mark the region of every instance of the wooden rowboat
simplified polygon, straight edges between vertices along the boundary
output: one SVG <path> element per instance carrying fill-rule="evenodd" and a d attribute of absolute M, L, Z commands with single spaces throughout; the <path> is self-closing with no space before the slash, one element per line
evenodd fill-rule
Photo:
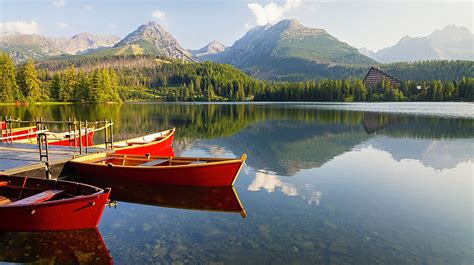
<path fill-rule="evenodd" d="M 12 139 L 14 141 L 33 138 L 31 139 L 36 139 L 36 134 L 33 133 L 37 131 L 35 126 L 29 126 L 27 127 L 12 128 L 11 135 L 9 130 L 7 131 L 4 127 L 2 130 L 2 134 L 0 138 L 14 136 Z M 10 140 L 11 139 L 0 139 L 0 142 L 6 142 Z"/>
<path fill-rule="evenodd" d="M 26 177 L 0 176 L 0 231 L 39 231 L 70 230 L 88 228 L 93 228 L 97 226 L 110 193 L 110 189 L 102 189 L 92 186 L 73 182 L 30 178 Z"/>
<path fill-rule="evenodd" d="M 86 229 L 63 231 L 29 232 L 6 232 L 0 233 L 0 262 L 31 264 L 113 264 L 112 259 L 100 234 L 96 227 L 91 229 Z"/>
<path fill-rule="evenodd" d="M 49 145 L 64 146 L 79 147 L 81 144 L 83 147 L 88 146 L 94 146 L 93 142 L 94 130 L 87 132 L 87 136 L 84 131 L 79 140 L 79 135 L 75 138 L 71 135 L 67 133 L 57 134 L 52 134 L 52 138 L 53 137 L 60 140 L 47 141 Z"/>
<path fill-rule="evenodd" d="M 110 187 L 112 191 L 109 197 L 111 201 L 115 201 L 154 206 L 192 210 L 233 213 L 238 213 L 244 218 L 248 216 L 234 188 L 232 187 L 192 187 L 188 186 L 150 185 L 142 184 L 134 182 L 118 181 L 109 182 L 102 179 L 96 179 L 87 181 L 81 177 L 78 177 L 78 181 L 82 182 L 86 181 L 89 184 L 99 187 Z"/>
<path fill-rule="evenodd" d="M 199 186 L 204 187 L 233 186 L 246 158 L 245 153 L 239 159 L 217 158 L 170 157 L 160 156 L 145 156 L 100 153 L 77 158 L 71 161 L 71 163 L 77 174 L 83 177 L 93 179 L 103 179 L 110 182 L 119 181 L 132 181 L 136 183 L 155 185 Z"/>
<path fill-rule="evenodd" d="M 80 138 L 77 134 L 76 138 L 71 134 L 67 132 L 63 133 L 53 133 L 49 132 L 47 133 L 48 141 L 48 145 L 62 146 L 79 147 L 81 141 L 82 147 L 89 146 L 93 146 L 93 142 L 94 130 L 91 129 L 86 135 L 85 130 L 82 130 L 82 134 Z M 14 139 L 14 141 L 18 143 L 37 144 L 37 139 L 35 134 L 33 138 Z"/>
<path fill-rule="evenodd" d="M 113 148 L 116 154 L 143 155 L 148 154 L 156 156 L 175 156 L 171 147 L 176 129 L 174 128 L 172 129 L 148 135 L 114 143 Z"/>

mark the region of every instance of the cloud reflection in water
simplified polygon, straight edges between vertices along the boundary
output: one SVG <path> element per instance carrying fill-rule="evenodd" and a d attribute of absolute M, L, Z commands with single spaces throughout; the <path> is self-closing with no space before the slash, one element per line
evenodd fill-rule
<path fill-rule="evenodd" d="M 304 200 L 310 205 L 319 205 L 323 195 L 321 191 L 313 191 L 308 195 L 302 194 L 303 190 L 285 182 L 281 181 L 275 172 L 269 171 L 257 170 L 256 174 L 254 179 L 247 189 L 250 191 L 256 192 L 261 190 L 265 190 L 269 193 L 274 193 L 278 188 L 284 194 L 291 197 L 300 196 Z M 304 190 L 308 189 L 311 187 L 306 187 Z"/>

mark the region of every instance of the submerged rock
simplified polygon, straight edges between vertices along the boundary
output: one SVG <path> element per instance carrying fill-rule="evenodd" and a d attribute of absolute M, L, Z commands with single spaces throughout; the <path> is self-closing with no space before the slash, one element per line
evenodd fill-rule
<path fill-rule="evenodd" d="M 340 236 L 333 240 L 329 246 L 329 252 L 336 254 L 342 254 L 346 255 L 348 250 L 348 245 L 349 245 L 346 239 L 343 238 L 345 237 Z"/>
<path fill-rule="evenodd" d="M 306 250 L 310 250 L 314 249 L 314 243 L 310 241 L 301 241 L 296 244 L 300 247 L 299 248 Z"/>

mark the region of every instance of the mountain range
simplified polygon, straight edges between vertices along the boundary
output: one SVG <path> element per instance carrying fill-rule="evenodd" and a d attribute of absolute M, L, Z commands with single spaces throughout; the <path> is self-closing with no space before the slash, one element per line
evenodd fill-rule
<path fill-rule="evenodd" d="M 20 62 L 30 58 L 36 60 L 38 60 L 53 56 L 65 54 L 75 55 L 87 52 L 94 49 L 98 49 L 111 46 L 118 42 L 120 38 L 113 36 L 104 36 L 94 35 L 87 33 L 81 33 L 69 38 L 64 37 L 56 38 L 50 38 L 34 34 L 32 35 L 9 33 L 4 33 L 0 35 L 0 49 L 9 53 L 13 58 L 15 62 Z"/>
<path fill-rule="evenodd" d="M 364 48 L 357 49 L 331 35 L 323 29 L 306 27 L 295 20 L 283 20 L 273 25 L 257 26 L 251 29 L 231 46 L 226 47 L 215 40 L 199 50 L 185 50 L 172 35 L 156 22 L 149 22 L 140 26 L 121 40 L 114 36 L 100 36 L 87 33 L 82 33 L 69 38 L 50 38 L 37 35 L 29 35 L 6 33 L 0 34 L 0 49 L 9 53 L 17 64 L 29 58 L 40 60 L 60 55 L 89 55 L 93 56 L 122 55 L 135 55 L 148 54 L 163 58 L 193 60 L 192 56 L 200 61 L 209 61 L 230 64 L 257 78 L 283 80 L 294 80 L 328 78 L 343 78 L 363 75 L 367 67 L 384 62 L 442 59 L 457 59 L 474 60 L 473 42 L 474 36 L 465 27 L 448 26 L 441 30 L 437 30 L 427 37 L 404 37 L 394 46 L 374 52 Z"/>
<path fill-rule="evenodd" d="M 111 49 L 114 55 L 131 54 L 137 55 L 142 54 L 150 54 L 173 59 L 181 58 L 183 52 L 190 56 L 189 52 L 182 48 L 178 42 L 172 35 L 156 22 L 149 22 L 143 25 L 142 25 L 136 30 L 129 34 Z"/>
<path fill-rule="evenodd" d="M 197 50 L 189 50 L 189 51 L 192 55 L 196 57 L 200 57 L 214 54 L 222 52 L 227 48 L 222 44 L 214 40 L 202 48 Z"/>
<path fill-rule="evenodd" d="M 407 61 L 405 62 L 428 60 L 474 60 L 474 35 L 465 27 L 458 27 L 454 25 L 449 25 L 442 29 L 434 31 L 432 34 L 424 37 L 412 37 L 406 36 L 393 46 L 385 48 L 375 52 L 365 48 L 359 49 L 359 52 L 380 62 L 385 63 Z"/>
<path fill-rule="evenodd" d="M 322 29 L 311 28 L 303 26 L 297 20 L 283 20 L 274 25 L 260 26 L 255 27 L 245 34 L 242 38 L 238 40 L 230 47 L 224 51 L 207 57 L 208 59 L 220 62 L 229 63 L 238 67 L 250 67 L 259 65 L 262 60 L 267 61 L 289 58 L 298 58 L 312 61 L 320 63 L 337 63 L 360 64 L 366 64 L 375 63 L 371 59 L 359 53 L 356 49 L 332 36 Z"/>

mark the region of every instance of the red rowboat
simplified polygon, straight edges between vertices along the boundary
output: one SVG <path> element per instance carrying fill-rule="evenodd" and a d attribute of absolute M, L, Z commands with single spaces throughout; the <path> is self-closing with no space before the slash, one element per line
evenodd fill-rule
<path fill-rule="evenodd" d="M 168 130 L 144 136 L 114 143 L 113 146 L 116 154 L 143 155 L 147 154 L 157 156 L 175 156 L 171 147 L 176 129 L 174 128 L 169 130 Z"/>
<path fill-rule="evenodd" d="M 89 184 L 99 187 L 109 187 L 113 190 L 110 195 L 110 200 L 145 205 L 192 210 L 209 211 L 232 213 L 239 213 L 244 219 L 247 215 L 234 188 L 232 187 L 192 187 L 188 186 L 152 185 L 141 184 L 135 182 L 116 181 L 110 182 L 103 179 L 95 179 L 86 182 Z M 83 178 L 79 177 L 78 181 L 82 182 L 85 181 Z"/>
<path fill-rule="evenodd" d="M 64 135 L 64 139 L 58 140 L 48 141 L 48 145 L 64 146 L 79 147 L 80 145 L 79 136 L 78 136 L 74 139 L 71 135 L 67 134 L 52 134 L 52 137 L 61 138 L 57 136 L 59 136 Z M 94 131 L 89 131 L 86 136 L 85 131 L 84 133 L 80 138 L 82 143 L 81 144 L 83 147 L 88 146 L 93 146 L 93 141 Z"/>
<path fill-rule="evenodd" d="M 225 186 L 233 186 L 246 158 L 244 153 L 240 159 L 216 158 L 169 157 L 159 156 L 149 156 L 127 155 L 99 153 L 74 159 L 71 163 L 77 174 L 82 177 L 92 179 L 101 179 L 112 182 L 117 181 L 132 181 L 136 183 L 155 185 L 169 185 L 192 186 L 210 187 Z"/>
<path fill-rule="evenodd" d="M 112 259 L 100 234 L 96 227 L 91 229 L 87 229 L 63 231 L 31 232 L 12 232 L 0 233 L 0 262 L 31 264 L 112 264 Z"/>
<path fill-rule="evenodd" d="M 24 177 L 0 176 L 0 231 L 37 231 L 70 230 L 96 227 L 99 221 L 104 208 L 109 196 L 110 189 L 102 189 L 92 186 L 73 182 L 30 178 Z"/>
<path fill-rule="evenodd" d="M 81 143 L 83 147 L 88 146 L 93 146 L 93 141 L 94 131 L 91 129 L 86 135 L 84 130 L 82 130 L 83 133 L 80 138 L 78 135 L 75 139 L 72 134 L 68 133 L 55 133 L 47 132 L 48 141 L 48 145 L 63 146 L 79 147 L 80 143 L 79 138 L 81 139 L 82 143 Z M 15 137 L 14 141 L 20 143 L 37 144 L 37 140 L 34 134 L 34 138 L 24 138 L 19 142 Z"/>
<path fill-rule="evenodd" d="M 2 134 L 1 137 L 4 137 L 17 136 L 12 138 L 13 141 L 15 141 L 32 138 L 36 140 L 36 134 L 33 133 L 37 131 L 35 126 L 28 126 L 30 127 L 25 127 L 13 128 L 10 135 L 10 131 L 9 130 L 7 135 L 7 131 L 4 127 L 2 130 Z M 5 142 L 11 140 L 9 139 L 0 139 L 0 142 Z M 2 126 L 6 126 L 4 122 Z"/>

